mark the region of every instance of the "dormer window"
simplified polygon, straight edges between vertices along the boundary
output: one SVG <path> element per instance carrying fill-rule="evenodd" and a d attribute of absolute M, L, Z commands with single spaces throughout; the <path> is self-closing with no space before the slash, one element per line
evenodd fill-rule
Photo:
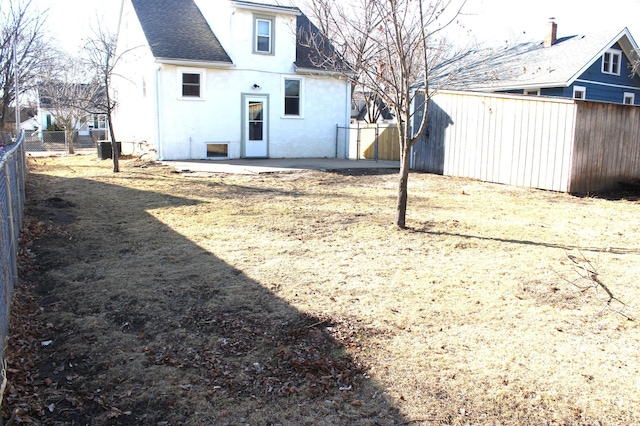
<path fill-rule="evenodd" d="M 610 49 L 604 53 L 602 61 L 602 72 L 606 74 L 620 75 L 621 61 L 621 51 Z"/>
<path fill-rule="evenodd" d="M 258 17 L 254 17 L 254 53 L 267 54 L 273 54 L 274 39 L 273 28 L 274 21 L 273 18 Z"/>

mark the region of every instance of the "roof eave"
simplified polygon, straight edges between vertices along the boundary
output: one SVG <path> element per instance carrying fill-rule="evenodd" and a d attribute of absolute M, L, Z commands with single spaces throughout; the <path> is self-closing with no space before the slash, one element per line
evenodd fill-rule
<path fill-rule="evenodd" d="M 297 16 L 301 15 L 301 11 L 298 9 L 287 8 L 274 5 L 261 4 L 240 2 L 236 1 L 232 1 L 232 6 L 236 8 L 261 12 L 283 14 L 288 15 Z"/>
<path fill-rule="evenodd" d="M 155 57 L 155 63 L 174 65 L 183 66 L 200 67 L 209 68 L 233 68 L 236 66 L 232 62 L 220 61 L 211 61 L 193 60 L 185 59 L 169 58 Z"/>
<path fill-rule="evenodd" d="M 347 77 L 351 76 L 351 73 L 334 70 L 321 69 L 321 68 L 302 67 L 294 64 L 294 68 L 296 73 L 303 74 L 327 75 L 336 76 L 343 76 Z"/>

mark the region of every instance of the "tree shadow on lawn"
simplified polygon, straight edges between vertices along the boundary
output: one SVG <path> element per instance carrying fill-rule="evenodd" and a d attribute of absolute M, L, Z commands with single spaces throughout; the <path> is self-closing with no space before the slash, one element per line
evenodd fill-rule
<path fill-rule="evenodd" d="M 421 227 L 412 227 L 408 228 L 413 232 L 438 236 L 454 237 L 471 240 L 493 241 L 501 243 L 506 243 L 518 245 L 529 245 L 566 250 L 577 250 L 598 253 L 606 250 L 608 253 L 617 254 L 621 254 L 640 253 L 640 250 L 621 247 L 590 247 L 571 245 L 565 245 L 539 241 L 521 240 L 510 238 L 505 238 L 482 236 L 442 231 L 435 231 L 430 229 L 433 224 L 426 224 Z"/>
<path fill-rule="evenodd" d="M 149 210 L 199 204 L 193 200 L 82 179 L 67 179 L 35 175 L 27 212 L 37 220 L 65 226 L 69 233 L 49 233 L 33 246 L 39 271 L 22 279 L 35 287 L 48 331 L 42 341 L 53 341 L 40 349 L 38 365 L 40 396 L 46 409 L 30 416 L 48 424 L 137 425 L 276 425 L 369 425 L 406 423 L 400 413 L 347 349 L 357 347 L 355 327 L 329 318 L 316 318 L 301 312 L 238 270 L 179 234 L 149 214 Z M 46 202 L 54 194 L 65 203 Z M 66 222 L 56 222 L 63 210 Z"/>

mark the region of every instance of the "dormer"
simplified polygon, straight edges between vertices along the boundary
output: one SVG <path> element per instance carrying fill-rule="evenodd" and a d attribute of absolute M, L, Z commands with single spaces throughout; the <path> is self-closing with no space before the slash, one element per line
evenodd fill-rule
<path fill-rule="evenodd" d="M 240 69 L 247 68 L 258 69 L 275 72 L 292 72 L 294 63 L 296 59 L 296 28 L 297 18 L 302 14 L 298 8 L 294 7 L 269 5 L 244 1 L 231 1 L 231 40 L 232 46 L 231 50 L 234 61 Z"/>

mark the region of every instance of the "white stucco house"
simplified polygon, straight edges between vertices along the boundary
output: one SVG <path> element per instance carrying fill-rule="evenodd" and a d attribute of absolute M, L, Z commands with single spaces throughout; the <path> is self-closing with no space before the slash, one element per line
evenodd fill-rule
<path fill-rule="evenodd" d="M 281 6 L 235 0 L 123 0 L 118 35 L 118 52 L 123 54 L 112 83 L 117 104 L 114 119 L 115 132 L 123 144 L 147 142 L 160 160 L 243 158 L 343 157 L 346 141 L 337 142 L 337 126 L 348 127 L 350 118 L 350 84 L 335 67 L 343 64 L 328 66 L 306 40 L 310 34 L 317 39 L 319 31 L 297 7 Z M 325 49 L 331 44 L 322 40 Z"/>

